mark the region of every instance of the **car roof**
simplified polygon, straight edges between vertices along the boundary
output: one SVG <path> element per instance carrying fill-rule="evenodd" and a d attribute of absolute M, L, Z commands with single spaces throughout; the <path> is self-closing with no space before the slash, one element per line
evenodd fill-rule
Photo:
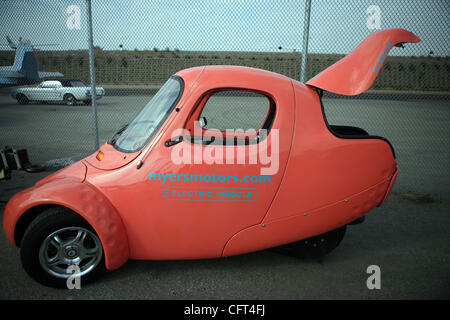
<path fill-rule="evenodd" d="M 59 80 L 48 79 L 41 82 L 42 83 L 56 83 L 60 84 L 62 82 Z"/>
<path fill-rule="evenodd" d="M 71 83 L 69 82 L 77 81 L 84 82 L 78 79 L 48 79 L 46 80 L 45 81 L 45 82 L 50 81 L 56 81 L 60 82 L 63 86 L 65 86 L 69 84 Z"/>
<path fill-rule="evenodd" d="M 191 73 L 197 73 L 201 68 L 205 71 L 216 73 L 225 73 L 237 75 L 241 76 L 242 75 L 252 75 L 250 74 L 262 76 L 269 78 L 271 78 L 274 80 L 293 80 L 290 78 L 285 76 L 271 71 L 250 67 L 245 66 L 227 65 L 209 65 L 205 66 L 201 66 L 189 68 L 180 71 L 175 74 L 184 77 Z"/>

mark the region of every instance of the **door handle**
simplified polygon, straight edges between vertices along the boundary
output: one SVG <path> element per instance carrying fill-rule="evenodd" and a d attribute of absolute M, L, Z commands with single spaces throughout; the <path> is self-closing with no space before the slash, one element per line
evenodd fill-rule
<path fill-rule="evenodd" d="M 167 140 L 165 143 L 165 145 L 166 147 L 170 147 L 183 141 L 183 136 L 178 136 L 178 137 L 171 139 Z"/>

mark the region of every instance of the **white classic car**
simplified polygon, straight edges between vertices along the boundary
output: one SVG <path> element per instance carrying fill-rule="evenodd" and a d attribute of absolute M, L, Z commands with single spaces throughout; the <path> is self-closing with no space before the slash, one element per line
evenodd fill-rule
<path fill-rule="evenodd" d="M 17 100 L 19 104 L 27 104 L 31 101 L 46 102 L 63 102 L 67 105 L 71 106 L 76 104 L 79 100 L 86 104 L 90 104 L 91 100 L 91 89 L 79 80 L 50 80 L 48 81 L 44 81 L 36 87 L 17 88 L 11 92 L 11 96 Z M 96 90 L 96 95 L 97 99 L 101 98 L 105 94 L 105 90 L 99 86 Z"/>

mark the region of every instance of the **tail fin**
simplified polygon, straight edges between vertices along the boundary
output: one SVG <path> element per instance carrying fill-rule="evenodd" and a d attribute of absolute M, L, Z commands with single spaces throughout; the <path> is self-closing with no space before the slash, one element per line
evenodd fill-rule
<path fill-rule="evenodd" d="M 365 91 L 372 85 L 378 74 L 390 50 L 395 46 L 403 46 L 403 43 L 415 43 L 421 41 L 418 37 L 412 33 L 403 29 L 388 29 L 372 33 L 363 40 L 358 47 L 349 54 L 308 81 L 307 85 L 315 87 L 338 94 L 347 95 L 357 95 Z"/>
<path fill-rule="evenodd" d="M 26 78 L 28 83 L 39 83 L 39 76 L 37 68 L 38 68 L 35 56 L 34 55 L 32 44 L 20 43 L 19 44 L 16 50 L 15 58 L 14 62 L 13 69 L 25 75 L 25 80 Z"/>
<path fill-rule="evenodd" d="M 12 49 L 17 49 L 17 48 L 16 44 L 14 44 L 9 36 L 6 36 L 6 39 L 9 45 Z"/>

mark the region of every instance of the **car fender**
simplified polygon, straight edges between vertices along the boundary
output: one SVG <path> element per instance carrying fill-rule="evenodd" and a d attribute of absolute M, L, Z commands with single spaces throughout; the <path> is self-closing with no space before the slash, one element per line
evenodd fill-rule
<path fill-rule="evenodd" d="M 110 270 L 116 269 L 126 262 L 129 256 L 129 248 L 126 230 L 119 214 L 108 199 L 99 191 L 94 186 L 73 177 L 65 177 L 34 186 L 19 193 L 10 199 L 5 209 L 3 221 L 4 230 L 9 241 L 13 244 L 17 246 L 14 237 L 15 228 L 20 217 L 34 207 L 42 205 L 57 205 L 65 207 L 77 213 L 81 216 L 94 228 L 102 243 L 104 251 L 106 268 Z"/>
<path fill-rule="evenodd" d="M 73 97 L 77 100 L 80 100 L 78 95 L 74 92 L 66 89 L 63 92 L 62 90 L 61 99 L 62 100 L 64 100 L 64 97 L 69 94 L 75 96 Z"/>
<path fill-rule="evenodd" d="M 16 89 L 12 91 L 12 95 L 13 95 L 15 99 L 18 93 L 23 94 L 28 97 L 28 92 L 24 91 L 26 90 L 20 89 Z"/>
<path fill-rule="evenodd" d="M 75 91 L 74 93 L 73 91 L 66 88 L 62 88 L 64 89 L 61 89 L 60 94 L 60 99 L 63 101 L 66 95 L 71 94 L 69 95 L 73 95 L 76 100 L 79 100 L 79 96 L 78 96 Z"/>
<path fill-rule="evenodd" d="M 78 101 L 79 100 L 86 100 L 88 98 L 86 94 L 86 90 L 83 88 L 75 88 L 71 89 L 72 93 Z"/>

